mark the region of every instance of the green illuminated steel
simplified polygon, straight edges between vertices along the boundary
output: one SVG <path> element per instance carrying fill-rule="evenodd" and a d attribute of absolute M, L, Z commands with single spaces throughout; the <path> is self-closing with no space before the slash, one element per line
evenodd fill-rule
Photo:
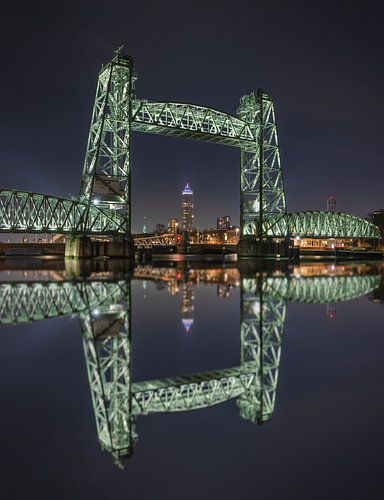
<path fill-rule="evenodd" d="M 130 332 L 130 280 L 111 281 L 89 280 L 54 282 L 47 281 L 31 282 L 9 282 L 0 284 L 0 322 L 10 324 L 74 313 L 79 315 L 83 337 L 84 350 L 99 440 L 103 449 L 111 453 L 117 462 L 133 453 L 133 444 L 137 437 L 135 430 L 135 420 L 138 416 L 156 412 L 173 412 L 194 410 L 211 406 L 236 398 L 241 416 L 254 422 L 262 423 L 270 419 L 274 411 L 286 311 L 286 304 L 288 300 L 316 303 L 333 302 L 355 298 L 371 291 L 381 284 L 381 274 L 349 276 L 259 276 L 241 279 L 241 324 L 240 329 L 241 361 L 238 367 L 178 377 L 133 383 L 131 377 Z M 159 274 L 154 268 L 153 279 L 170 279 L 169 272 Z M 149 269 L 145 268 L 138 275 L 150 277 Z"/>
<path fill-rule="evenodd" d="M 239 147 L 245 147 L 251 149 L 255 147 L 255 138 L 249 124 L 234 116 L 214 109 L 193 104 L 169 102 L 152 102 L 145 100 L 135 100 L 132 104 L 132 130 L 141 132 L 173 136 L 210 142 Z"/>
<path fill-rule="evenodd" d="M 326 211 L 304 211 L 306 212 L 289 213 L 288 219 L 289 233 L 292 237 L 298 236 L 303 237 L 324 238 L 328 237 L 332 238 L 357 238 L 380 239 L 380 230 L 378 227 L 367 220 L 347 213 Z"/>
<path fill-rule="evenodd" d="M 126 227 L 124 218 L 114 211 L 68 199 L 16 190 L 0 190 L 0 232 L 13 233 L 21 232 L 36 233 L 87 234 L 124 234 Z"/>
<path fill-rule="evenodd" d="M 78 201 L 15 190 L 0 190 L 0 232 L 54 233 L 91 235 L 95 234 L 130 236 L 131 210 L 131 132 L 135 131 L 194 139 L 238 147 L 241 152 L 240 185 L 241 209 L 241 236 L 252 235 L 256 237 L 284 237 L 289 236 L 310 237 L 378 238 L 379 231 L 377 227 L 362 219 L 347 214 L 320 212 L 307 212 L 287 214 L 282 170 L 281 166 L 274 106 L 271 96 L 261 89 L 241 98 L 237 117 L 215 109 L 189 103 L 157 102 L 136 99 L 133 87 L 135 79 L 132 58 L 118 50 L 113 58 L 99 73 L 79 196 Z"/>
<path fill-rule="evenodd" d="M 114 210 L 118 209 L 125 220 L 125 232 L 130 232 L 130 215 L 131 211 L 130 202 L 131 176 L 130 155 L 131 111 L 133 68 L 133 62 L 131 58 L 118 52 L 111 62 L 102 69 L 99 75 L 90 129 L 81 185 L 80 200 L 99 205 Z"/>
<path fill-rule="evenodd" d="M 0 324 L 15 324 L 46 319 L 69 314 L 76 314 L 95 308 L 99 305 L 109 305 L 120 301 L 128 292 L 129 282 L 124 280 L 116 281 L 91 280 L 87 281 L 75 280 L 77 281 L 44 281 L 0 282 Z M 310 303 L 330 303 L 354 299 L 367 294 L 379 287 L 381 280 L 381 274 L 355 276 L 323 276 L 305 277 L 301 276 L 263 277 L 263 296 L 269 300 L 279 300 Z M 174 269 L 154 268 L 147 266 L 135 273 L 136 278 L 150 280 L 164 280 L 168 282 L 176 281 Z M 242 278 L 242 286 L 245 294 L 257 294 L 259 285 L 255 279 Z M 198 282 L 213 283 L 203 273 L 197 278 Z M 232 281 L 232 286 L 237 287 L 236 281 Z"/>
<path fill-rule="evenodd" d="M 93 280 L 91 281 L 72 281 L 52 282 L 48 281 L 14 282 L 0 282 L 0 324 L 13 324 L 41 320 L 65 315 L 76 314 L 104 305 L 118 303 L 127 293 L 129 285 L 126 280 L 114 282 Z"/>
<path fill-rule="evenodd" d="M 241 146 L 240 182 L 241 186 L 240 198 L 241 236 L 252 235 L 256 237 L 272 236 L 287 237 L 288 231 L 286 213 L 286 204 L 282 170 L 281 166 L 274 107 L 272 99 L 264 90 L 258 88 L 257 92 L 242 97 L 238 111 L 239 118 L 248 123 L 254 137 L 254 143 L 253 148 Z"/>
<path fill-rule="evenodd" d="M 381 274 L 371 274 L 373 275 L 353 276 L 316 276 L 306 277 L 300 276 L 264 277 L 262 284 L 262 288 L 263 296 L 269 300 L 282 300 L 295 302 L 324 304 L 352 300 L 365 295 L 373 291 L 380 286 L 381 280 Z M 244 278 L 242 282 L 245 293 L 255 294 L 257 290 L 258 282 L 253 279 L 248 279 Z"/>
<path fill-rule="evenodd" d="M 242 280 L 241 295 L 241 360 L 242 366 L 253 366 L 257 375 L 249 389 L 242 394 L 238 401 L 241 416 L 254 422 L 263 423 L 271 418 L 274 410 L 282 343 L 286 312 L 286 300 L 279 298 L 266 298 L 263 293 L 263 284 L 264 278 L 247 280 L 248 287 L 244 286 L 244 280 Z M 249 286 L 250 280 L 253 286 Z"/>
<path fill-rule="evenodd" d="M 103 449 L 111 453 L 118 463 L 121 457 L 127 457 L 132 453 L 134 434 L 134 424 L 132 419 L 131 402 L 131 367 L 130 344 L 130 295 L 129 290 L 120 302 L 106 306 L 101 306 L 80 315 L 84 349 L 99 441 Z"/>

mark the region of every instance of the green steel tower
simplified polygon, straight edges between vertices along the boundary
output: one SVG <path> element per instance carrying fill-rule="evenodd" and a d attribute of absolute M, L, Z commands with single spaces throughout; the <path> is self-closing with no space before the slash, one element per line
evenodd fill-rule
<path fill-rule="evenodd" d="M 90 129 L 81 185 L 80 200 L 87 203 L 118 212 L 124 219 L 126 232 L 130 233 L 131 215 L 131 176 L 130 153 L 131 123 L 131 106 L 133 87 L 133 59 L 127 55 L 123 55 L 120 48 L 110 63 L 103 67 L 99 75 Z"/>

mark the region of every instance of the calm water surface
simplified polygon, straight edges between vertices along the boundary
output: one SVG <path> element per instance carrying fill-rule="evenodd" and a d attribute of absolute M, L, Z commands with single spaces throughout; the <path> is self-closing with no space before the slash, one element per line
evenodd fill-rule
<path fill-rule="evenodd" d="M 73 265 L 12 262 L 0 269 L 0 358 L 2 409 L 0 416 L 2 469 L 1 499 L 99 499 L 111 498 L 144 499 L 384 499 L 383 457 L 384 437 L 383 425 L 384 339 L 383 325 L 384 267 L 381 263 L 339 264 L 312 264 L 264 269 L 254 263 L 243 268 L 178 263 L 175 267 L 138 266 L 131 270 L 114 263 L 97 263 L 97 269 L 77 269 Z"/>

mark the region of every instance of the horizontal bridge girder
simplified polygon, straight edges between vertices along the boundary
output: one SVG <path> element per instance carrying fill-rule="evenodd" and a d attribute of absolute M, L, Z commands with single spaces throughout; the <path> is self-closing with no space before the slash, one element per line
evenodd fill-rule
<path fill-rule="evenodd" d="M 256 150 L 256 137 L 246 122 L 229 114 L 210 108 L 188 103 L 156 102 L 151 102 L 144 100 L 135 100 L 132 104 L 132 130 L 142 132 L 186 138 L 211 142 L 237 147 L 250 151 Z"/>
<path fill-rule="evenodd" d="M 118 212 L 83 203 L 79 201 L 41 194 L 17 190 L 0 190 L 0 233 L 48 233 L 71 234 L 124 234 L 126 231 L 124 218 L 120 216 Z"/>
<path fill-rule="evenodd" d="M 306 211 L 302 212 L 292 212 L 287 215 L 288 221 L 289 234 L 294 237 L 333 238 L 380 238 L 380 230 L 378 227 L 367 220 L 353 215 L 341 212 L 321 211 Z"/>

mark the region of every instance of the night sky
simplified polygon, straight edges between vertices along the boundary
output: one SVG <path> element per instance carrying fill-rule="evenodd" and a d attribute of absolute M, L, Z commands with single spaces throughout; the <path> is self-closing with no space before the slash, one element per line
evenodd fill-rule
<path fill-rule="evenodd" d="M 108 62 L 114 49 L 122 45 L 133 56 L 139 77 L 136 88 L 138 98 L 191 102 L 235 113 L 240 97 L 260 87 L 270 92 L 275 99 L 282 159 L 289 210 L 325 209 L 328 194 L 336 194 L 339 209 L 364 216 L 371 210 L 383 207 L 382 129 L 384 72 L 382 61 L 382 9 L 379 2 L 288 2 L 254 1 L 132 2 L 116 0 L 112 2 L 3 2 L 0 19 L 2 76 L 1 81 L 1 186 L 64 196 L 78 192 L 98 73 L 102 63 Z M 148 229 L 172 216 L 180 216 L 181 190 L 188 180 L 195 191 L 196 222 L 199 227 L 214 227 L 217 216 L 227 214 L 239 221 L 239 151 L 234 148 L 172 138 L 135 134 L 133 140 L 133 230 L 140 229 L 146 216 Z"/>

